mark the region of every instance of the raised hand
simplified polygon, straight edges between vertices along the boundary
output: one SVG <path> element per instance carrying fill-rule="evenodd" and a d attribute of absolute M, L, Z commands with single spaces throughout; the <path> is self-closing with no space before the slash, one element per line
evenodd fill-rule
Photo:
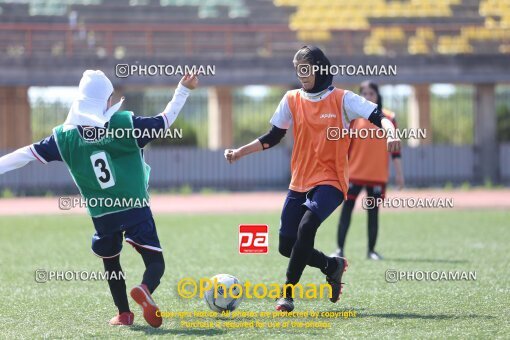
<path fill-rule="evenodd" d="M 191 90 L 194 90 L 198 85 L 198 79 L 196 75 L 194 74 L 185 74 L 181 80 L 180 83 L 187 88 Z"/>

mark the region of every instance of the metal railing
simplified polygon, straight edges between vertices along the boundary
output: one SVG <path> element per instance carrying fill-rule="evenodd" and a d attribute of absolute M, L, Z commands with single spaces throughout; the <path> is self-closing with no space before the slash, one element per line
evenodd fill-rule
<path fill-rule="evenodd" d="M 8 55 L 15 57 L 20 55 L 27 56 L 47 55 L 73 57 L 87 55 L 96 55 L 102 57 L 116 57 L 120 59 L 125 56 L 162 57 L 170 55 L 178 55 L 188 57 L 206 53 L 212 56 L 216 53 L 224 57 L 232 57 L 240 55 L 257 55 L 261 57 L 292 53 L 302 44 L 297 37 L 297 32 L 282 24 L 253 25 L 213 24 L 143 24 L 90 24 L 72 27 L 66 24 L 22 23 L 0 23 L 0 51 L 6 51 Z M 330 56 L 363 55 L 363 41 L 370 34 L 371 29 L 360 29 L 358 30 L 333 30 L 332 40 L 321 43 L 326 46 Z M 449 35 L 458 34 L 461 24 L 433 24 L 434 31 Z M 425 25 L 399 25 L 406 36 L 414 34 L 417 28 Z M 407 54 L 407 42 L 401 42 L 402 54 Z M 372 28 L 387 26 L 374 24 Z"/>

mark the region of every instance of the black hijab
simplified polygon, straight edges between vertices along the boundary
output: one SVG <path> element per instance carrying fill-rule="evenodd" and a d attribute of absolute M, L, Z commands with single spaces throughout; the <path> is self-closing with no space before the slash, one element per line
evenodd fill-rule
<path fill-rule="evenodd" d="M 308 62 L 312 65 L 317 65 L 324 70 L 328 70 L 331 65 L 330 61 L 325 55 L 322 50 L 315 46 L 305 45 L 296 53 L 295 58 L 297 60 L 304 60 Z M 320 71 L 316 73 L 315 79 L 315 83 L 313 88 L 307 91 L 303 89 L 305 92 L 312 93 L 317 93 L 322 91 L 326 89 L 332 85 L 333 75 L 326 71 L 321 73 Z"/>

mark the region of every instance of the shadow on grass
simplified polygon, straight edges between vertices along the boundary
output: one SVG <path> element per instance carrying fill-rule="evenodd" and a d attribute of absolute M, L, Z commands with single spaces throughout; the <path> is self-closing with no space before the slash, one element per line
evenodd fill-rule
<path fill-rule="evenodd" d="M 385 261 L 404 262 L 418 262 L 439 263 L 469 263 L 469 261 L 465 260 L 458 260 L 438 259 L 423 259 L 403 258 L 385 258 Z"/>
<path fill-rule="evenodd" d="M 462 319 L 494 319 L 494 316 L 486 315 L 471 314 L 465 315 L 457 315 L 435 314 L 427 314 L 405 313 L 382 313 L 380 314 L 361 314 L 360 317 L 374 317 L 378 318 L 399 319 L 411 319 L 434 320 L 439 320 Z"/>
<path fill-rule="evenodd" d="M 153 328 L 149 326 L 133 325 L 130 329 L 134 331 L 138 331 L 143 332 L 148 335 L 163 335 L 170 334 L 174 335 L 197 336 L 195 337 L 202 336 L 206 336 L 221 335 L 226 333 L 226 330 L 212 329 L 202 329 L 198 328 L 194 329 L 192 328 L 188 329 L 182 328 Z"/>

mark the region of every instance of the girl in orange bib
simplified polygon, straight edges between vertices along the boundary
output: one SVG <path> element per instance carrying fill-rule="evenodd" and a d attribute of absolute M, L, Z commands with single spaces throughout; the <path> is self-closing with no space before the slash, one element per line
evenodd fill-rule
<path fill-rule="evenodd" d="M 272 128 L 268 133 L 250 143 L 239 148 L 225 150 L 225 158 L 232 163 L 249 154 L 268 149 L 280 142 L 288 129 L 292 126 L 294 142 L 291 164 L 291 182 L 281 215 L 279 252 L 289 259 L 286 275 L 286 288 L 276 304 L 276 309 L 282 311 L 292 311 L 294 307 L 292 286 L 298 283 L 306 265 L 320 269 L 331 288 L 330 301 L 337 302 L 342 289 L 341 280 L 347 265 L 346 259 L 334 256 L 329 257 L 314 248 L 315 235 L 320 225 L 345 199 L 348 191 L 348 152 L 350 141 L 348 131 L 351 121 L 357 118 L 364 118 L 387 130 L 388 135 L 394 136 L 394 125 L 378 110 L 376 105 L 349 91 L 335 88 L 332 84 L 333 77 L 329 60 L 319 48 L 312 46 L 304 46 L 294 56 L 293 63 L 302 88 L 289 91 L 284 96 L 270 121 Z M 397 151 L 400 147 L 400 141 L 396 138 L 388 138 L 387 147 L 389 151 Z"/>
<path fill-rule="evenodd" d="M 367 199 L 374 200 L 374 203 L 384 198 L 386 186 L 389 176 L 389 154 L 386 149 L 385 140 L 381 138 L 377 138 L 377 134 L 365 134 L 370 138 L 353 138 L 349 150 L 349 188 L 346 201 L 342 208 L 337 237 L 338 249 L 334 255 L 344 257 L 344 244 L 351 219 L 351 215 L 357 198 L 362 189 L 365 188 L 367 193 Z M 382 260 L 381 255 L 374 250 L 378 233 L 378 215 L 379 209 L 378 204 L 364 204 L 368 215 L 368 249 L 367 258 L 371 260 Z M 396 127 L 395 113 L 382 108 L 382 98 L 379 92 L 378 85 L 372 82 L 363 82 L 360 88 L 360 94 L 366 99 L 377 104 L 379 109 Z M 397 185 L 401 190 L 404 184 L 404 179 L 400 159 L 400 152 L 391 152 L 394 165 Z M 351 127 L 358 130 L 376 130 L 379 129 L 366 119 L 356 119 Z"/>

